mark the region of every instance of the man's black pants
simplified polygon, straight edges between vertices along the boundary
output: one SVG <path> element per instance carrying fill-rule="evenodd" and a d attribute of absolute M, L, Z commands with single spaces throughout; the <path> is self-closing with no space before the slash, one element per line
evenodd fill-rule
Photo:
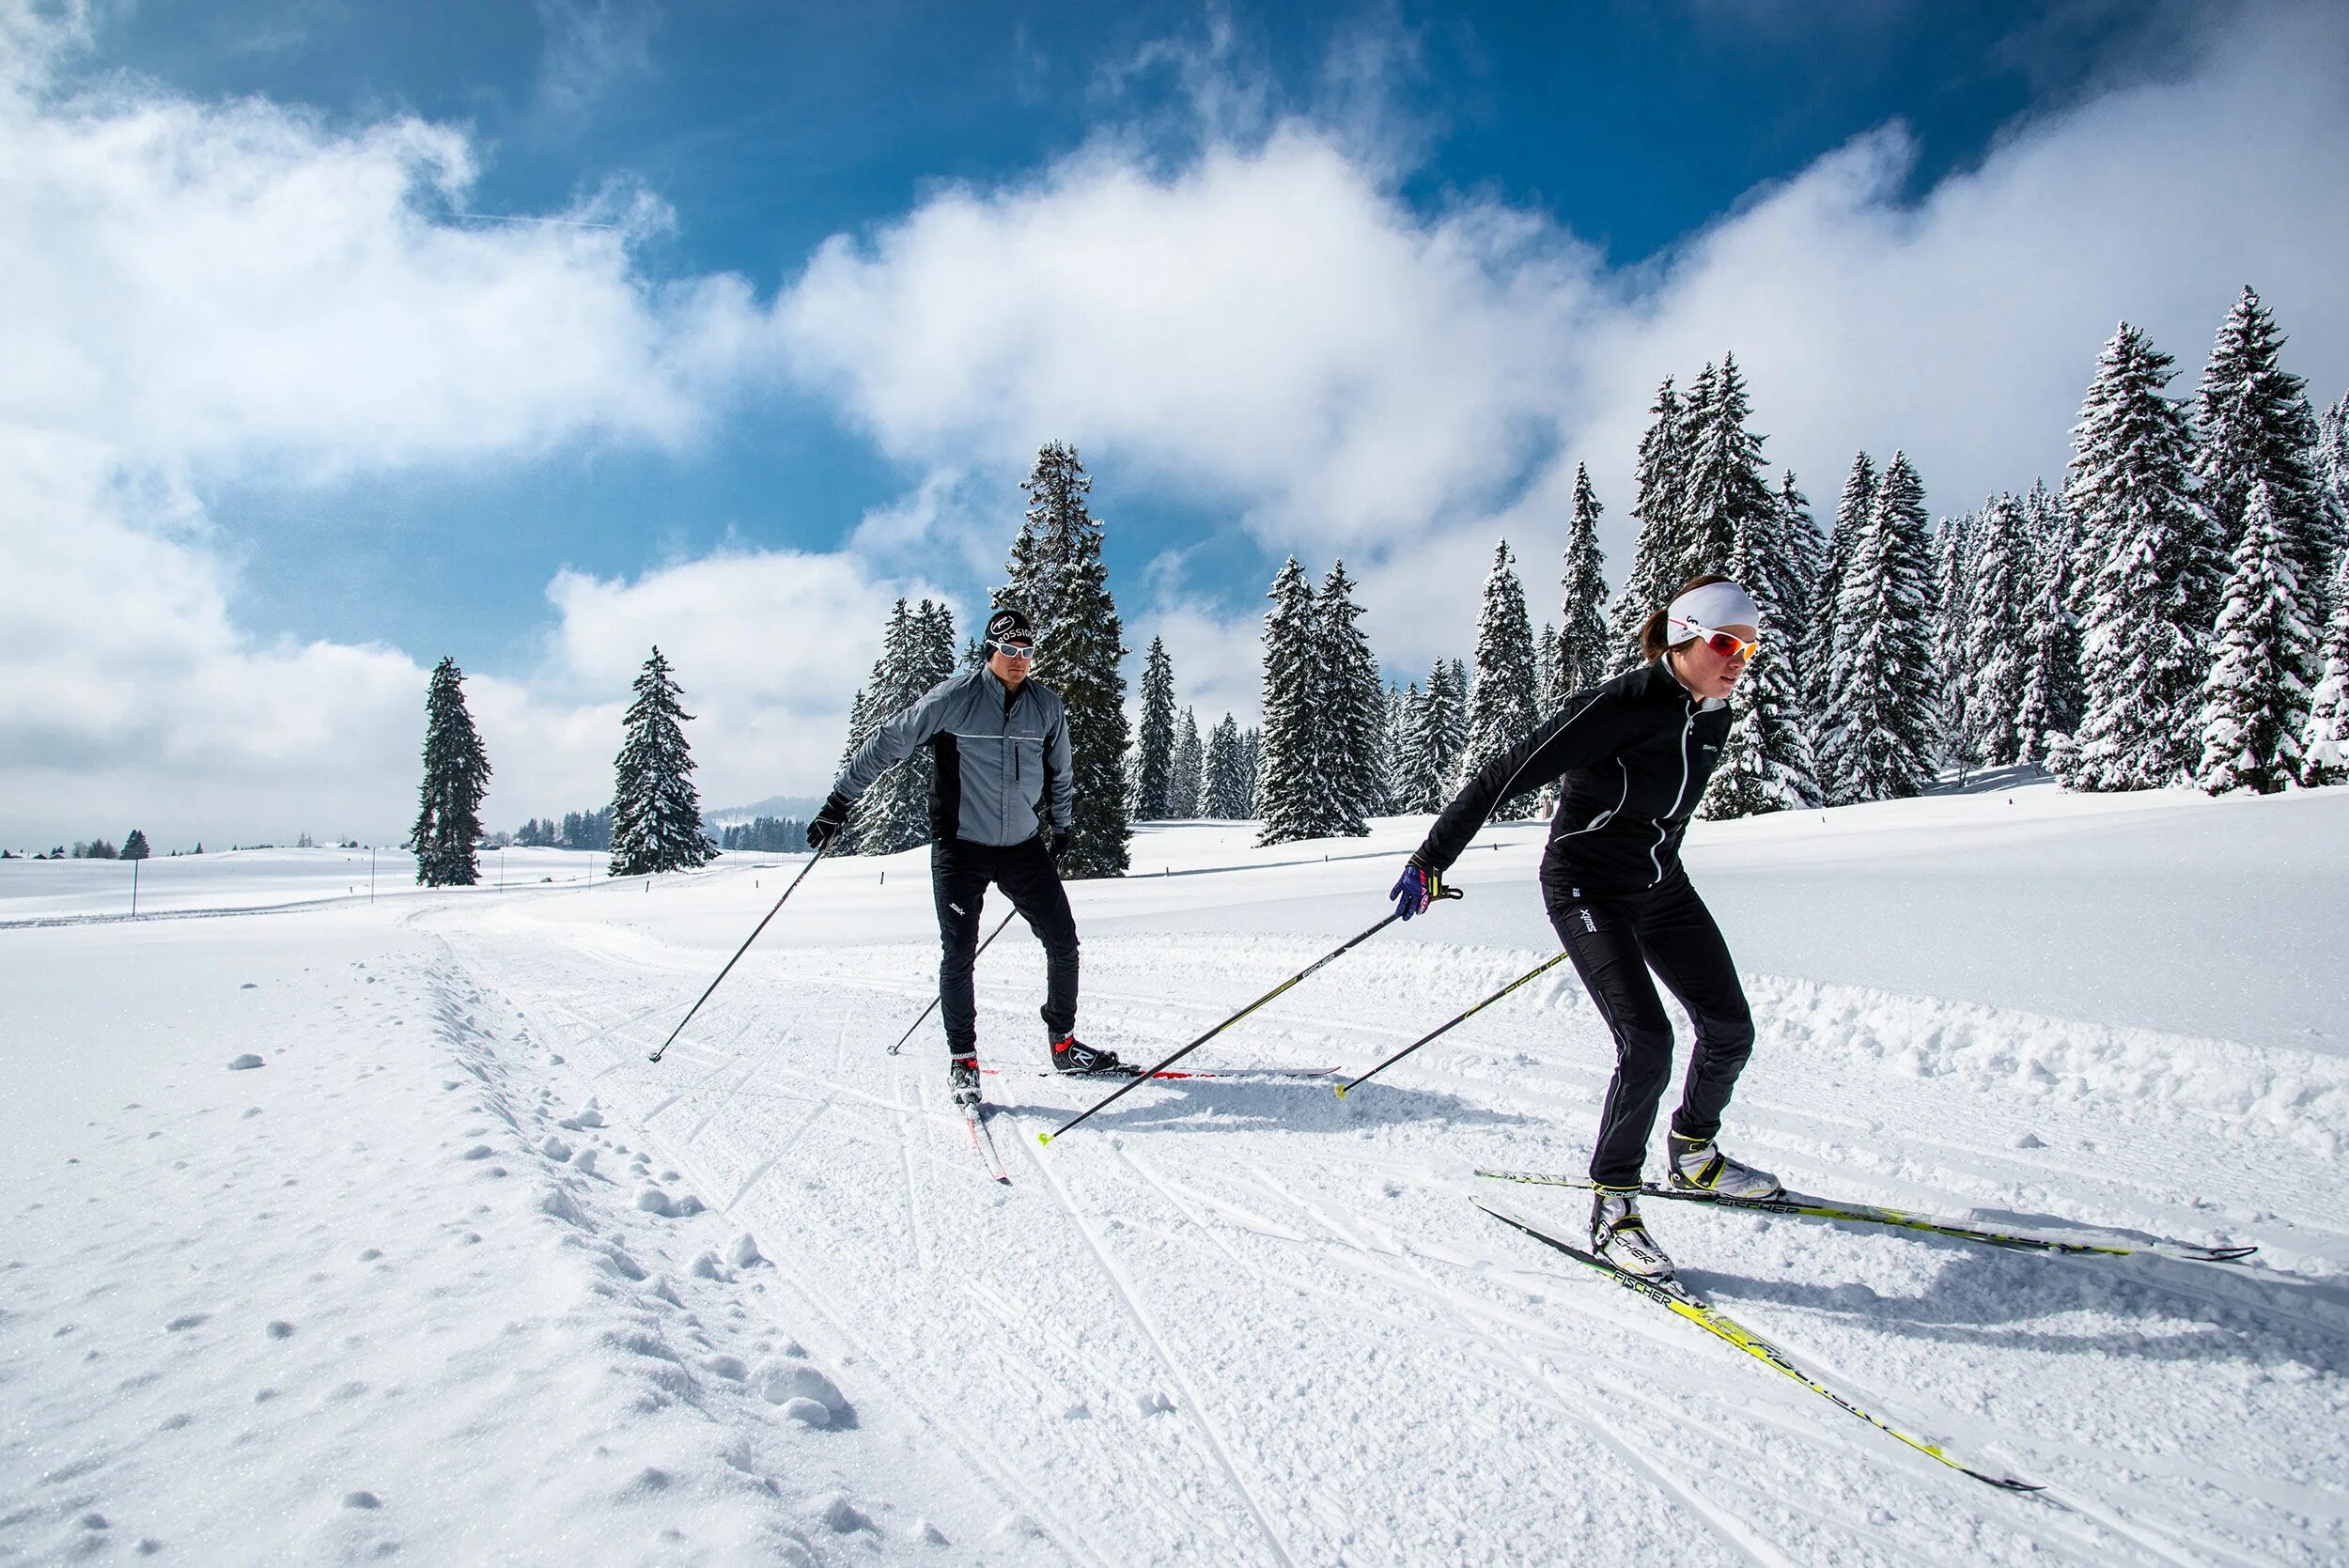
<path fill-rule="evenodd" d="M 1672 1027 L 1649 971 L 1660 977 L 1689 1014 L 1696 1033 L 1680 1104 L 1671 1129 L 1686 1138 L 1712 1139 L 1755 1039 L 1751 1015 L 1719 929 L 1682 869 L 1676 868 L 1657 889 L 1630 894 L 1587 895 L 1563 875 L 1544 874 L 1545 900 L 1555 928 L 1616 1042 L 1617 1065 L 1607 1093 L 1589 1173 L 1595 1182 L 1611 1186 L 1638 1186 L 1657 1107 L 1672 1068 Z"/>
<path fill-rule="evenodd" d="M 976 1048 L 973 965 L 986 891 L 990 883 L 1002 890 L 1042 943 L 1047 956 L 1047 999 L 1040 1012 L 1051 1042 L 1066 1037 L 1074 1029 L 1078 1002 L 1079 942 L 1070 907 L 1046 842 L 1039 836 L 1015 846 L 994 846 L 956 838 L 938 840 L 932 846 L 932 877 L 941 943 L 940 976 L 941 1007 L 950 1054 L 966 1054 Z"/>

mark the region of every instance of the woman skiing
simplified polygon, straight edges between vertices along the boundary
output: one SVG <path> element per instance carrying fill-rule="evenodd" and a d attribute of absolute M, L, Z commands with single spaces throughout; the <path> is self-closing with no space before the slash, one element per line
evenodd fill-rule
<path fill-rule="evenodd" d="M 1782 1190 L 1776 1177 L 1721 1154 L 1715 1141 L 1721 1116 L 1755 1038 L 1750 1010 L 1722 936 L 1680 863 L 1681 842 L 1730 731 L 1728 698 L 1759 646 L 1761 613 L 1746 588 L 1719 575 L 1697 576 L 1641 628 L 1641 666 L 1576 695 L 1530 736 L 1480 768 L 1438 818 L 1390 894 L 1407 921 L 1441 893 L 1440 879 L 1501 800 L 1563 780 L 1539 879 L 1549 917 L 1616 1043 L 1617 1056 L 1589 1170 L 1595 1191 L 1591 1221 L 1593 1250 L 1626 1271 L 1659 1280 L 1673 1274 L 1672 1262 L 1648 1234 L 1638 1208 L 1643 1159 L 1671 1065 L 1672 1028 L 1649 972 L 1653 969 L 1690 1015 L 1696 1035 L 1682 1096 L 1669 1131 L 1671 1186 L 1744 1198 L 1773 1197 Z"/>

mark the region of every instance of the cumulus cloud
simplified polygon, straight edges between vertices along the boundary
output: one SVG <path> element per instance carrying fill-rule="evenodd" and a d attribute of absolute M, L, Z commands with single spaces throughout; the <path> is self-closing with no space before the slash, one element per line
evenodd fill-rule
<path fill-rule="evenodd" d="M 2013 124 L 1982 163 L 1912 200 L 1904 194 L 1917 148 L 1906 128 L 1881 127 L 1749 199 L 1670 254 L 1612 270 L 1548 215 L 1472 197 L 1424 214 L 1334 129 L 1292 116 L 1257 137 L 1223 136 L 1174 165 L 1109 136 L 1024 182 L 940 190 L 898 221 L 822 246 L 777 309 L 796 372 L 833 394 L 888 453 L 920 464 L 1009 471 L 1045 430 L 1076 441 L 1101 472 L 1235 511 L 1274 559 L 1294 549 L 1317 571 L 1342 552 L 1364 582 L 1376 646 L 1399 670 L 1457 647 L 1497 536 L 1513 538 L 1541 609 L 1576 461 L 1588 461 L 1609 509 L 1605 540 L 1619 572 L 1630 555 L 1630 460 L 1655 384 L 1734 350 L 1748 372 L 1769 459 L 1829 497 L 1855 450 L 1908 450 L 1945 511 L 2061 471 L 2071 422 L 2099 346 L 2124 314 L 2193 366 L 2241 283 L 2256 281 L 2294 335 L 2293 361 L 2325 389 L 2339 383 L 2349 318 L 2334 276 L 2349 233 L 2338 153 L 2349 141 L 2349 22 L 2336 8 L 2235 8 L 2206 16 L 2185 69 L 2111 79 L 2062 109 Z"/>
<path fill-rule="evenodd" d="M 568 442 L 689 445 L 769 358 L 767 322 L 739 278 L 650 278 L 634 250 L 666 217 L 649 196 L 619 190 L 540 224 L 483 226 L 454 218 L 475 177 L 475 152 L 462 132 L 406 118 L 343 130 L 271 102 L 198 103 L 132 81 L 71 95 L 54 86 L 56 61 L 87 40 L 79 17 L 0 3 L 0 296 L 9 301 L 9 352 L 0 356 L 0 838 L 26 843 L 144 827 L 159 839 L 287 836 L 301 829 L 386 837 L 405 823 L 420 738 L 425 667 L 395 647 L 255 638 L 233 616 L 240 539 L 208 512 L 203 496 L 224 476 L 303 480 L 518 459 Z M 890 594 L 854 557 L 738 552 L 610 583 L 564 574 L 551 587 L 555 621 L 540 665 L 467 682 L 496 766 L 490 820 L 585 805 L 607 796 L 626 686 L 653 642 L 667 644 L 725 731 L 703 757 L 713 801 L 801 786 L 829 763 L 793 726 L 813 710 L 824 750 L 836 746 L 854 669 L 871 659 Z"/>

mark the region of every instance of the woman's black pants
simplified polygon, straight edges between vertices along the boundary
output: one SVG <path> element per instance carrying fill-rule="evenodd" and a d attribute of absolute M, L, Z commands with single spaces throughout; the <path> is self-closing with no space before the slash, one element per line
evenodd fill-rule
<path fill-rule="evenodd" d="M 1590 995 L 1614 1036 L 1617 1057 L 1589 1171 L 1592 1180 L 1607 1186 L 1638 1186 L 1661 1094 L 1671 1074 L 1672 1029 L 1649 971 L 1660 978 L 1690 1016 L 1696 1037 L 1672 1131 L 1688 1139 L 1712 1139 L 1755 1039 L 1751 1017 L 1725 940 L 1681 867 L 1655 889 L 1628 894 L 1590 894 L 1571 884 L 1570 874 L 1543 876 L 1548 911 Z"/>

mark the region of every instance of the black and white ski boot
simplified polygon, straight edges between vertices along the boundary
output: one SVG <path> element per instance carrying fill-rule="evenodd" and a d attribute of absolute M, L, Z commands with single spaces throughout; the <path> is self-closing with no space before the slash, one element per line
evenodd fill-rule
<path fill-rule="evenodd" d="M 958 1109 L 967 1112 L 975 1111 L 981 1104 L 980 1071 L 975 1054 L 951 1057 L 950 1062 L 950 1090 L 953 1102 Z"/>
<path fill-rule="evenodd" d="M 1671 1259 L 1649 1234 L 1640 1212 L 1638 1188 L 1599 1188 L 1595 1191 L 1591 1220 L 1592 1252 L 1622 1271 L 1640 1278 L 1660 1281 L 1673 1280 L 1676 1271 Z"/>
<path fill-rule="evenodd" d="M 1050 1051 L 1052 1067 L 1056 1073 L 1072 1076 L 1087 1076 L 1118 1072 L 1124 1067 L 1115 1053 L 1088 1047 L 1072 1034 L 1051 1045 Z"/>
<path fill-rule="evenodd" d="M 1713 1139 L 1692 1140 L 1673 1132 L 1667 1135 L 1670 1157 L 1669 1185 L 1674 1189 L 1704 1192 L 1730 1199 L 1765 1200 L 1781 1197 L 1785 1189 L 1775 1175 L 1721 1154 Z"/>

